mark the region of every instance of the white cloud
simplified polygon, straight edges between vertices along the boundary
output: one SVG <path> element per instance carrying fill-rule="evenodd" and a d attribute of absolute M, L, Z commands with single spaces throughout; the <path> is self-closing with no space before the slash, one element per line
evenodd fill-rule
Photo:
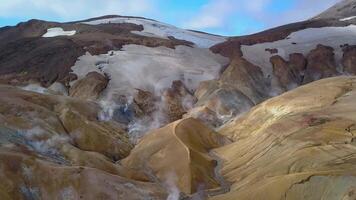
<path fill-rule="evenodd" d="M 216 28 L 220 28 L 228 25 L 228 19 L 233 15 L 240 12 L 246 13 L 255 13 L 263 11 L 264 7 L 272 0 L 243 0 L 239 1 L 231 0 L 210 0 L 207 4 L 203 6 L 197 15 L 193 16 L 193 18 L 182 25 L 187 28 L 194 29 Z"/>
<path fill-rule="evenodd" d="M 246 11 L 253 12 L 259 12 L 263 11 L 263 10 L 267 4 L 268 4 L 273 0 L 250 0 L 243 2 L 244 8 L 248 10 Z"/>
<path fill-rule="evenodd" d="M 0 6 L 0 17 L 12 17 L 25 16 L 29 18 L 37 18 L 50 17 L 57 18 L 61 20 L 68 20 L 81 19 L 111 14 L 128 15 L 146 15 L 154 12 L 156 0 L 99 0 L 101 1 L 93 0 L 62 0 L 58 1 L 48 0 L 2 0 Z"/>
<path fill-rule="evenodd" d="M 195 29 L 214 28 L 219 27 L 223 24 L 224 24 L 227 18 L 236 11 L 237 11 L 235 7 L 230 5 L 233 4 L 233 0 L 211 0 L 210 2 L 202 7 L 200 12 L 195 16 L 194 15 L 193 19 L 184 24 L 185 27 L 191 29 Z"/>

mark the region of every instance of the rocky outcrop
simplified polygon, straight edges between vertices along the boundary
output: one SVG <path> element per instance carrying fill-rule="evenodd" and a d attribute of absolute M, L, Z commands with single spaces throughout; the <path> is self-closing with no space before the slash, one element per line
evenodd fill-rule
<path fill-rule="evenodd" d="M 267 81 L 259 67 L 252 64 L 242 58 L 235 58 L 230 64 L 221 76 L 219 80 L 214 80 L 202 82 L 196 91 L 195 94 L 198 100 L 194 108 L 186 115 L 196 117 L 206 122 L 211 125 L 218 126 L 222 125 L 225 122 L 237 115 L 247 111 L 249 108 L 265 99 L 269 96 L 268 92 Z"/>
<path fill-rule="evenodd" d="M 217 82 L 213 81 L 208 81 L 208 86 L 204 86 L 204 82 L 197 92 L 203 92 L 204 89 L 206 92 L 199 100 L 194 109 L 190 110 L 186 116 L 191 116 L 202 120 L 206 122 L 206 123 L 215 127 L 221 126 L 221 125 L 235 116 L 245 112 L 255 104 L 250 99 L 237 88 L 232 85 Z"/>
<path fill-rule="evenodd" d="M 166 89 L 163 93 L 162 96 L 163 112 L 166 113 L 169 122 L 172 122 L 181 119 L 183 115 L 187 113 L 188 110 L 192 108 L 196 100 L 195 99 L 181 81 L 174 81 L 172 84 L 171 88 Z"/>
<path fill-rule="evenodd" d="M 72 97 L 78 98 L 86 100 L 96 100 L 104 89 L 105 89 L 109 81 L 108 78 L 102 75 L 97 72 L 89 72 L 84 78 L 77 81 L 74 84 L 69 90 L 69 95 Z"/>
<path fill-rule="evenodd" d="M 348 74 L 355 75 L 356 73 L 356 46 L 345 46 L 343 50 L 343 56 L 342 63 L 344 67 L 344 69 L 343 71 Z"/>
<path fill-rule="evenodd" d="M 224 83 L 237 87 L 237 89 L 247 96 L 252 102 L 257 103 L 264 99 L 269 95 L 265 93 L 267 93 L 268 89 L 266 86 L 266 80 L 260 68 L 254 65 L 242 58 L 238 58 L 240 59 L 235 59 L 230 63 L 229 67 L 225 70 L 220 79 Z"/>
<path fill-rule="evenodd" d="M 323 45 L 318 45 L 315 49 L 310 52 L 307 57 L 307 66 L 304 78 L 303 83 L 307 83 L 324 78 L 335 76 L 338 74 L 336 67 L 337 66 L 335 60 L 334 54 L 334 50 L 332 47 L 328 47 Z"/>
<path fill-rule="evenodd" d="M 153 94 L 150 92 L 138 89 L 137 88 L 137 92 L 135 96 L 134 97 L 134 102 L 138 107 L 140 111 L 143 115 L 150 115 L 156 110 L 156 106 L 155 104 L 156 100 Z M 141 117 L 143 116 L 138 116 Z"/>
<path fill-rule="evenodd" d="M 216 161 L 209 155 L 209 150 L 220 146 L 228 142 L 225 138 L 206 127 L 202 123 L 194 119 L 190 118 L 177 121 L 159 129 L 155 130 L 143 137 L 128 157 L 124 159 L 121 163 L 126 167 L 139 172 L 147 174 L 151 177 L 156 177 L 163 183 L 170 183 L 174 185 L 182 192 L 187 194 L 191 194 L 195 192 L 200 188 L 208 189 L 218 187 L 218 183 L 214 178 L 214 169 L 216 165 Z"/>
<path fill-rule="evenodd" d="M 267 51 L 271 54 L 277 54 L 278 53 L 278 49 L 274 48 L 272 49 L 268 48 L 264 50 Z"/>
<path fill-rule="evenodd" d="M 294 53 L 294 54 L 289 55 L 289 61 L 286 61 L 281 57 L 277 55 L 270 58 L 270 62 L 272 63 L 273 69 L 273 73 L 278 79 L 281 86 L 287 91 L 296 87 L 297 86 L 301 85 L 303 81 L 305 70 L 307 62 L 303 55 L 298 53 Z"/>
<path fill-rule="evenodd" d="M 221 200 L 246 199 L 318 199 L 323 198 L 332 191 L 332 199 L 353 198 L 356 183 L 355 164 L 355 154 L 356 108 L 354 99 L 356 95 L 356 77 L 340 77 L 321 80 L 301 87 L 266 101 L 255 107 L 245 115 L 225 125 L 219 132 L 235 141 L 231 144 L 215 150 L 224 161 L 222 169 L 223 176 L 232 183 L 231 192 L 211 198 Z"/>

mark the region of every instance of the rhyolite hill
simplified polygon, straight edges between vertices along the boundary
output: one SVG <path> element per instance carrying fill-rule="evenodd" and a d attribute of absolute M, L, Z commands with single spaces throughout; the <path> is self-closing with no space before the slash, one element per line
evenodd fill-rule
<path fill-rule="evenodd" d="M 193 199 L 233 200 L 238 199 L 356 199 L 356 0 L 344 0 L 322 13 L 308 20 L 278 27 L 251 35 L 235 37 L 226 37 L 179 28 L 150 19 L 114 15 L 73 22 L 62 23 L 33 20 L 0 30 L 0 199 L 166 199 L 170 200 Z"/>

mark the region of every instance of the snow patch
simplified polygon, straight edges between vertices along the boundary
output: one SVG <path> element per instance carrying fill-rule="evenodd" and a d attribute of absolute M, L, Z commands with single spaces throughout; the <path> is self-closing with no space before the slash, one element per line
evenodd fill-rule
<path fill-rule="evenodd" d="M 278 49 L 278 55 L 282 57 L 286 60 L 289 60 L 289 55 L 293 53 L 301 53 L 305 56 L 313 49 L 315 49 L 318 44 L 322 44 L 328 46 L 333 47 L 335 55 L 336 61 L 341 67 L 341 61 L 343 53 L 340 45 L 347 44 L 352 45 L 356 44 L 356 25 L 350 25 L 345 27 L 332 27 L 314 28 L 310 28 L 291 33 L 286 39 L 281 40 L 273 42 L 262 43 L 249 46 L 247 45 L 242 45 L 241 49 L 243 53 L 243 57 L 253 64 L 259 66 L 263 71 L 265 76 L 272 75 L 272 65 L 270 62 L 270 58 L 272 54 L 264 49 Z"/>
<path fill-rule="evenodd" d="M 174 49 L 163 47 L 157 47 L 153 48 L 139 45 L 126 45 L 119 51 L 112 51 L 107 54 L 95 55 L 93 56 L 88 53 L 80 57 L 76 63 L 72 68 L 73 72 L 77 75 L 79 80 L 85 77 L 87 73 L 94 71 L 107 75 L 110 79 L 108 86 L 104 93 L 111 95 L 114 93 L 131 97 L 136 88 L 159 95 L 165 89 L 169 88 L 174 80 L 181 80 L 191 91 L 195 90 L 200 82 L 213 79 L 218 78 L 221 67 L 228 63 L 228 59 L 219 55 L 213 53 L 207 49 L 193 48 L 185 46 L 178 46 Z"/>
<path fill-rule="evenodd" d="M 57 82 L 54 82 L 51 86 L 47 88 L 43 87 L 39 84 L 35 83 L 26 85 L 27 86 L 19 87 L 19 88 L 24 90 L 38 93 L 45 94 L 52 94 L 59 95 L 68 96 L 68 91 L 66 87 L 61 83 Z"/>
<path fill-rule="evenodd" d="M 75 30 L 69 31 L 65 31 L 60 27 L 54 27 L 56 28 L 51 28 L 47 29 L 47 33 L 46 33 L 41 37 L 49 37 L 66 36 L 72 36 L 76 34 L 76 31 Z"/>
<path fill-rule="evenodd" d="M 203 33 L 196 32 L 178 28 L 174 26 L 152 20 L 146 19 L 127 17 L 117 17 L 113 18 L 102 19 L 86 22 L 81 22 L 89 25 L 93 25 L 115 23 L 130 23 L 144 26 L 144 31 L 132 31 L 132 33 L 148 37 L 155 37 L 167 39 L 171 36 L 177 39 L 189 41 L 194 43 L 198 47 L 204 48 L 208 48 L 218 43 L 226 41 L 225 37 Z"/>
<path fill-rule="evenodd" d="M 341 21 L 348 21 L 356 18 L 356 16 L 352 16 L 350 17 L 345 18 L 338 20 Z"/>
<path fill-rule="evenodd" d="M 45 88 L 41 86 L 38 84 L 29 84 L 23 87 L 19 87 L 22 89 L 28 91 L 39 93 L 43 94 L 47 93 L 47 88 Z"/>

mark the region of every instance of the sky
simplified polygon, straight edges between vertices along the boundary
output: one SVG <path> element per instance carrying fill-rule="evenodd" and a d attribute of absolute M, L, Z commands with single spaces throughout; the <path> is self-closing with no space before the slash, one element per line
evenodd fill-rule
<path fill-rule="evenodd" d="M 313 17 L 341 0 L 0 0 L 0 27 L 5 26 L 13 26 L 20 22 L 35 19 L 63 22 L 79 20 L 106 15 L 114 14 L 118 15 L 139 16 L 154 19 L 183 28 L 197 30 L 220 35 L 231 36 L 235 36 L 249 34 L 261 31 L 266 29 L 285 24 L 304 20 Z"/>

